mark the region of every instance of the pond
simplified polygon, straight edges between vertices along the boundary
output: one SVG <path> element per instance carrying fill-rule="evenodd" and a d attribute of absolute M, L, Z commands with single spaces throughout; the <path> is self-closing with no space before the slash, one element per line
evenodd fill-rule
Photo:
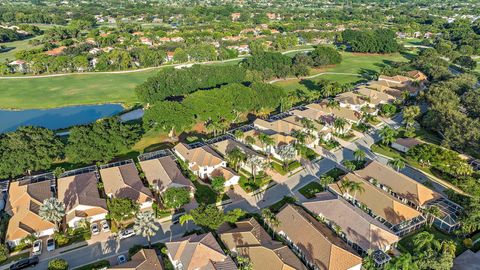
<path fill-rule="evenodd" d="M 76 125 L 88 124 L 102 118 L 113 116 L 123 111 L 123 107 L 119 104 L 104 104 L 100 105 L 89 105 L 75 106 L 47 109 L 37 109 L 16 111 L 6 110 L 0 110 L 0 133 L 16 130 L 19 126 L 26 126 L 28 125 L 44 127 L 51 129 L 58 129 L 67 128 Z"/>

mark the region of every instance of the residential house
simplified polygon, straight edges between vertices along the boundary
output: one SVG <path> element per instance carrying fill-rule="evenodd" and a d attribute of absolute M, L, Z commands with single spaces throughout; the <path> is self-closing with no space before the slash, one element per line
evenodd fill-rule
<path fill-rule="evenodd" d="M 62 54 L 63 52 L 67 47 L 65 46 L 61 46 L 56 48 L 55 48 L 51 50 L 45 52 L 46 55 L 53 56 L 57 56 Z"/>
<path fill-rule="evenodd" d="M 132 256 L 128 262 L 108 268 L 108 269 L 125 270 L 164 270 L 165 268 L 159 258 L 159 257 L 154 249 L 142 249 L 136 253 Z"/>
<path fill-rule="evenodd" d="M 390 167 L 382 164 L 377 161 L 372 161 L 363 169 L 356 171 L 356 174 L 370 182 L 378 186 L 382 189 L 393 194 L 396 197 L 413 207 L 420 207 L 433 200 L 440 198 L 440 195 L 436 192 L 405 175 L 396 171 Z"/>
<path fill-rule="evenodd" d="M 295 138 L 289 135 L 284 135 L 279 133 L 269 134 L 263 131 L 255 130 L 251 130 L 244 133 L 243 141 L 246 141 L 246 138 L 249 137 L 253 138 L 255 140 L 251 146 L 254 150 L 263 152 L 271 155 L 280 160 L 284 160 L 278 153 L 280 148 L 286 145 L 294 144 L 297 140 Z M 262 142 L 259 137 L 262 133 L 267 135 L 273 141 L 273 145 L 267 145 Z"/>
<path fill-rule="evenodd" d="M 369 250 L 381 250 L 385 252 L 389 250 L 399 241 L 399 237 L 382 223 L 367 214 L 362 210 L 354 206 L 344 199 L 327 191 L 317 194 L 316 198 L 306 201 L 302 204 L 307 210 L 325 220 L 325 222 L 331 226 L 337 225 L 341 228 L 341 232 L 347 240 L 355 249 L 360 251 L 365 254 Z"/>
<path fill-rule="evenodd" d="M 362 258 L 349 246 L 329 228 L 318 221 L 299 206 L 287 204 L 275 215 L 280 224 L 275 228 L 276 232 L 292 245 L 294 250 L 298 252 L 307 265 L 316 270 L 361 270 Z"/>
<path fill-rule="evenodd" d="M 245 145 L 234 140 L 229 138 L 230 139 L 223 140 L 215 143 L 211 145 L 213 148 L 225 158 L 226 158 L 231 151 L 235 149 L 239 149 L 246 157 L 255 156 L 259 162 L 256 166 L 255 170 L 257 174 L 262 171 L 262 164 L 267 163 L 267 158 L 262 155 L 251 149 Z M 240 165 L 240 167 L 250 173 L 252 173 L 252 167 L 243 161 Z"/>
<path fill-rule="evenodd" d="M 335 97 L 335 100 L 338 101 L 341 108 L 347 108 L 354 111 L 361 112 L 362 108 L 368 105 L 368 103 L 365 97 L 354 92 L 345 92 L 340 94 Z"/>
<path fill-rule="evenodd" d="M 230 168 L 226 167 L 219 167 L 212 172 L 211 175 L 212 178 L 217 177 L 223 177 L 225 180 L 224 186 L 227 187 L 238 184 L 238 183 L 240 179 L 240 175 L 239 175 Z"/>
<path fill-rule="evenodd" d="M 187 163 L 190 170 L 199 177 L 204 179 L 210 177 L 211 173 L 216 169 L 222 167 L 226 167 L 227 162 L 220 157 L 221 156 L 208 146 L 203 146 L 196 148 L 190 149 L 187 144 L 182 143 L 178 143 L 173 149 L 176 155 L 183 161 Z"/>
<path fill-rule="evenodd" d="M 368 89 L 372 89 L 379 92 L 387 94 L 396 98 L 402 98 L 403 94 L 403 91 L 398 89 L 389 87 L 386 83 L 378 81 L 372 81 L 367 84 L 367 85 L 363 86 Z"/>
<path fill-rule="evenodd" d="M 423 144 L 423 142 L 417 139 L 413 138 L 397 138 L 396 141 L 391 144 L 391 147 L 401 152 L 406 153 L 408 150 L 417 145 Z"/>
<path fill-rule="evenodd" d="M 339 181 L 329 185 L 329 189 L 357 205 L 361 208 L 366 210 L 372 216 L 386 222 L 385 224 L 390 229 L 400 236 L 419 228 L 425 221 L 420 212 L 402 203 L 401 201 L 377 186 L 350 172 Z M 364 190 L 356 192 L 350 192 L 343 186 L 343 182 L 347 181 L 347 180 L 358 183 L 361 185 Z"/>
<path fill-rule="evenodd" d="M 161 193 L 172 187 L 179 187 L 188 189 L 191 193 L 192 197 L 195 191 L 195 187 L 190 180 L 185 177 L 182 173 L 174 159 L 170 156 L 166 156 L 162 157 L 148 160 L 140 161 L 141 168 L 145 175 L 145 177 L 151 187 Z"/>
<path fill-rule="evenodd" d="M 302 121 L 302 117 L 294 114 L 294 115 L 289 116 L 282 119 L 282 120 L 302 127 L 302 131 L 309 133 L 313 133 L 313 134 L 315 138 L 314 144 L 318 143 L 318 140 L 322 139 L 325 140 L 330 140 L 331 138 L 331 129 L 326 125 L 321 124 L 319 121 L 308 118 L 306 119 L 313 120 L 309 123 L 313 126 L 309 127 L 306 123 Z M 314 128 L 311 131 L 310 128 Z"/>
<path fill-rule="evenodd" d="M 27 71 L 28 67 L 26 61 L 20 60 L 17 60 L 10 62 L 8 65 L 12 68 L 14 72 L 18 72 L 22 73 Z"/>
<path fill-rule="evenodd" d="M 37 237 L 41 237 L 53 235 L 55 228 L 55 224 L 45 220 L 39 216 L 39 210 L 45 199 L 50 199 L 53 195 L 50 181 L 31 182 L 28 180 L 13 181 L 10 184 L 5 212 L 11 216 L 8 223 L 8 227 L 6 231 L 5 240 L 8 245 L 13 247 L 19 244 L 22 239 L 34 233 Z"/>
<path fill-rule="evenodd" d="M 303 110 L 296 110 L 290 111 L 293 115 L 300 118 L 304 118 L 312 120 L 316 124 L 321 126 L 318 133 L 317 138 L 325 140 L 329 140 L 332 138 L 334 117 L 330 115 L 327 115 L 323 112 L 313 109 L 307 109 Z"/>
<path fill-rule="evenodd" d="M 172 62 L 174 59 L 174 52 L 170 51 L 167 51 L 165 61 L 168 62 Z"/>
<path fill-rule="evenodd" d="M 212 233 L 198 235 L 196 234 L 191 235 L 172 241 L 165 243 L 168 251 L 168 256 L 175 269 L 209 270 L 213 269 L 218 270 L 233 270 L 238 268 L 230 257 L 224 253 L 222 249 L 216 240 Z"/>
<path fill-rule="evenodd" d="M 232 253 L 249 259 L 253 266 L 253 270 L 276 270 L 280 269 L 287 270 L 308 270 L 291 250 L 280 242 L 273 240 L 270 236 L 253 217 L 247 220 L 236 222 L 233 227 L 226 223 L 218 230 L 218 234 L 223 243 Z"/>
<path fill-rule="evenodd" d="M 231 20 L 234 21 L 238 21 L 240 19 L 241 15 L 241 13 L 232 13 L 231 16 Z"/>
<path fill-rule="evenodd" d="M 149 38 L 145 37 L 140 37 L 140 39 L 139 39 L 142 44 L 146 45 L 151 46 L 153 45 L 153 41 Z"/>
<path fill-rule="evenodd" d="M 359 124 L 362 119 L 362 113 L 357 111 L 352 110 L 348 108 L 339 106 L 340 107 L 330 106 L 326 103 L 328 102 L 324 101 L 320 103 L 313 103 L 305 106 L 308 109 L 312 109 L 318 111 L 318 114 L 321 115 L 319 119 L 322 124 L 326 124 L 333 128 L 334 126 L 335 119 L 344 119 L 349 123 L 341 129 L 336 128 L 335 131 L 338 133 L 347 133 L 350 129 L 352 124 Z"/>
<path fill-rule="evenodd" d="M 89 50 L 89 54 L 91 54 L 95 55 L 100 53 L 101 52 L 103 51 L 99 48 L 93 48 Z"/>
<path fill-rule="evenodd" d="M 151 208 L 154 200 L 153 195 L 149 189 L 145 187 L 140 178 L 137 170 L 132 160 L 128 160 L 125 164 L 121 164 L 114 163 L 100 166 L 100 173 L 106 195 L 111 198 L 128 198 L 138 203 L 141 210 Z"/>
<path fill-rule="evenodd" d="M 362 97 L 368 104 L 369 108 L 376 108 L 380 105 L 382 104 L 386 104 L 394 102 L 396 99 L 395 97 L 383 92 L 378 91 L 364 87 L 363 87 L 356 89 L 356 93 Z"/>
<path fill-rule="evenodd" d="M 79 221 L 85 219 L 90 222 L 104 220 L 108 212 L 106 200 L 100 197 L 97 185 L 98 184 L 98 180 L 96 172 L 88 172 L 70 176 L 60 177 L 57 181 L 58 199 L 64 203 L 66 208 L 65 215 L 66 224 L 71 228 L 75 228 L 79 225 Z"/>

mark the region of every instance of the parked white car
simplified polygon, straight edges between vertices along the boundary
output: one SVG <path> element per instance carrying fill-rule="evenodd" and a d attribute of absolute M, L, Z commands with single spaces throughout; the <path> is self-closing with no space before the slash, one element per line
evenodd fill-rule
<path fill-rule="evenodd" d="M 103 232 L 109 232 L 110 230 L 110 228 L 108 222 L 105 220 L 104 220 L 100 222 L 101 227 Z"/>
<path fill-rule="evenodd" d="M 54 251 L 55 249 L 55 240 L 53 238 L 49 238 L 46 243 L 47 245 L 47 251 Z"/>
<path fill-rule="evenodd" d="M 131 229 L 126 229 L 120 232 L 119 237 L 121 239 L 123 239 L 131 237 L 135 235 L 135 234 L 134 230 L 130 228 Z"/>
<path fill-rule="evenodd" d="M 32 251 L 33 255 L 40 255 L 42 252 L 42 241 L 40 240 L 36 240 L 33 244 L 33 246 Z"/>
<path fill-rule="evenodd" d="M 97 224 L 98 223 L 94 223 L 92 224 L 91 225 L 91 231 L 93 235 L 98 235 L 100 232 L 99 228 Z"/>

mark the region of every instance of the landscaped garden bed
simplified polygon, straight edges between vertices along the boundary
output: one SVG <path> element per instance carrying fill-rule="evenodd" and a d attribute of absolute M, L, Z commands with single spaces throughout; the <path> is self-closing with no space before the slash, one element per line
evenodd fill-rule
<path fill-rule="evenodd" d="M 310 199 L 315 197 L 315 194 L 320 192 L 324 191 L 324 189 L 322 185 L 320 183 L 316 182 L 311 182 L 300 189 L 299 190 L 299 191 L 305 198 Z"/>

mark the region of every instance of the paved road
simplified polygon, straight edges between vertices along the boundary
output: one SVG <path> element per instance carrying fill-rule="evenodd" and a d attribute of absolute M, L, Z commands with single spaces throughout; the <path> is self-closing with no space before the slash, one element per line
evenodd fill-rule
<path fill-rule="evenodd" d="M 128 249 L 135 245 L 147 245 L 148 243 L 146 239 L 140 236 L 136 236 L 122 240 L 119 240 L 112 236 L 104 241 L 97 242 L 84 247 L 63 253 L 47 258 L 48 253 L 45 248 L 44 253 L 40 258 L 40 262 L 34 269 L 44 270 L 47 269 L 48 261 L 54 258 L 59 258 L 64 259 L 68 262 L 71 269 L 95 262 L 99 260 L 107 260 L 112 258 L 115 260 L 118 255 L 128 253 Z M 186 226 L 181 226 L 178 224 L 173 224 L 170 222 L 162 223 L 158 232 L 152 239 L 152 243 L 163 242 L 169 241 L 173 238 L 182 236 L 186 231 Z M 190 223 L 188 228 L 190 229 L 194 228 L 194 225 Z M 0 269 L 8 269 L 6 266 Z"/>

